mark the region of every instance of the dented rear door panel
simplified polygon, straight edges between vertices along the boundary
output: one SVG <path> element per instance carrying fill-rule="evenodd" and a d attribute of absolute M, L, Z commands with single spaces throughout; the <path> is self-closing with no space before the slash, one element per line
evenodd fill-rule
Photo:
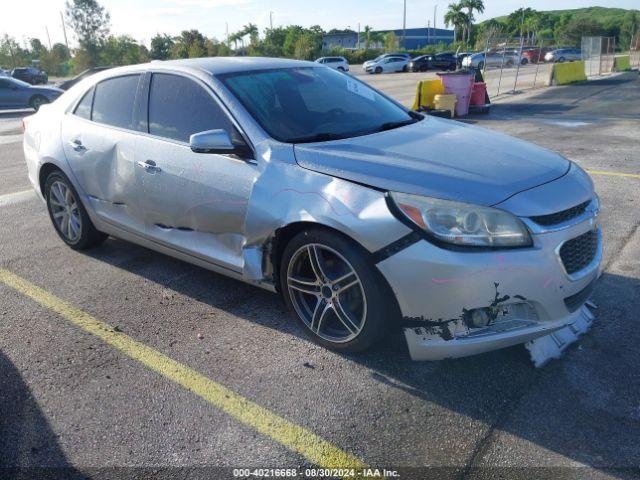
<path fill-rule="evenodd" d="M 94 210 L 99 219 L 136 233 L 144 233 L 144 213 L 141 208 L 138 196 L 139 189 L 137 183 L 135 172 L 137 133 L 88 121 L 71 114 L 66 114 L 62 122 L 61 132 L 62 144 L 67 160 L 76 179 L 86 194 L 86 201 Z"/>

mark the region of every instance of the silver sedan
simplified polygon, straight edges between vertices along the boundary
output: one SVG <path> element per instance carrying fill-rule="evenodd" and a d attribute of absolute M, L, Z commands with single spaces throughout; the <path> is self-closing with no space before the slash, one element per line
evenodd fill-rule
<path fill-rule="evenodd" d="M 87 78 L 25 121 L 24 149 L 30 181 L 46 203 L 54 228 L 64 243 L 77 250 L 99 246 L 109 234 L 281 294 L 304 330 L 318 343 L 339 351 L 361 351 L 384 341 L 391 330 L 403 330 L 413 359 L 421 360 L 463 356 L 530 341 L 577 323 L 584 315 L 583 309 L 599 273 L 602 244 L 597 220 L 598 202 L 591 180 L 581 168 L 561 156 L 525 142 L 460 123 L 415 113 L 356 79 L 312 62 L 254 58 L 208 58 L 162 62 L 110 69 Z"/>

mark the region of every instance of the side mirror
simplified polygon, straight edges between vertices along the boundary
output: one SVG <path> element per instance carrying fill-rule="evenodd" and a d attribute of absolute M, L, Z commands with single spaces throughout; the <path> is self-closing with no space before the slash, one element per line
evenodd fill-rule
<path fill-rule="evenodd" d="M 197 153 L 230 154 L 236 153 L 236 147 L 233 143 L 228 133 L 222 129 L 216 129 L 196 133 L 191 135 L 189 144 L 192 151 Z"/>

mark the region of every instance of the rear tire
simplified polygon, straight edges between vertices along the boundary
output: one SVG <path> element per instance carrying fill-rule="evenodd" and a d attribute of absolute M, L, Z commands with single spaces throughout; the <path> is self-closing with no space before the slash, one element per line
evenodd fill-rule
<path fill-rule="evenodd" d="M 372 347 L 387 335 L 392 320 L 399 317 L 393 293 L 380 273 L 368 259 L 368 253 L 361 247 L 342 235 L 320 228 L 313 228 L 299 233 L 285 246 L 280 265 L 280 288 L 286 303 L 296 320 L 311 339 L 324 347 L 342 352 L 360 352 Z"/>
<path fill-rule="evenodd" d="M 41 95 L 35 95 L 35 96 L 31 98 L 29 102 L 29 106 L 35 110 L 37 112 L 42 105 L 49 103 L 48 99 L 45 97 Z"/>
<path fill-rule="evenodd" d="M 478 68 L 480 70 L 484 70 L 485 63 L 482 60 L 480 63 L 479 61 Z"/>
<path fill-rule="evenodd" d="M 58 235 L 71 249 L 82 250 L 97 246 L 104 242 L 108 236 L 95 228 L 82 203 L 79 195 L 65 174 L 58 170 L 51 173 L 46 179 L 44 193 L 50 218 Z"/>

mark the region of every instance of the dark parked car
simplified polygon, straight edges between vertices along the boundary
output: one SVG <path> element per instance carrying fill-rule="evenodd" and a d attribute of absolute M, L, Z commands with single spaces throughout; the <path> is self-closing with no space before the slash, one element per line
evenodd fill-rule
<path fill-rule="evenodd" d="M 13 69 L 11 73 L 12 77 L 23 81 L 33 85 L 42 84 L 46 84 L 48 81 L 48 76 L 46 72 L 35 67 L 19 67 Z"/>
<path fill-rule="evenodd" d="M 32 108 L 37 111 L 41 105 L 52 102 L 61 95 L 64 91 L 57 88 L 49 87 L 36 87 L 17 79 L 8 77 L 0 77 L 0 108 Z"/>
<path fill-rule="evenodd" d="M 55 85 L 59 88 L 65 91 L 69 89 L 77 83 L 86 78 L 94 74 L 114 67 L 110 66 L 102 66 L 100 67 L 96 67 L 88 69 L 82 72 L 73 78 L 60 83 L 61 84 Z"/>
<path fill-rule="evenodd" d="M 412 59 L 408 65 L 408 70 L 415 72 L 423 72 L 430 69 L 447 70 L 456 70 L 457 66 L 456 56 L 452 53 L 440 53 L 433 55 L 423 55 Z"/>

